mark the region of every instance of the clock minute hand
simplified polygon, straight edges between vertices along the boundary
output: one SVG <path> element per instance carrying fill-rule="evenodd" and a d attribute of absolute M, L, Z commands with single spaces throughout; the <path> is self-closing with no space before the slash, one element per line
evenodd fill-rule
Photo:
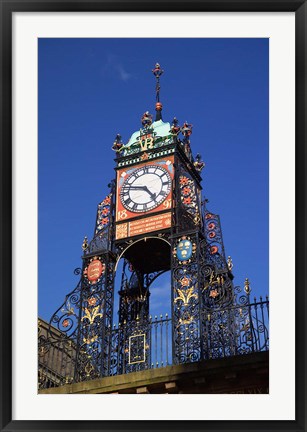
<path fill-rule="evenodd" d="M 129 189 L 142 190 L 146 190 L 146 186 L 140 186 L 134 185 L 136 186 L 131 185 L 130 184 Z"/>

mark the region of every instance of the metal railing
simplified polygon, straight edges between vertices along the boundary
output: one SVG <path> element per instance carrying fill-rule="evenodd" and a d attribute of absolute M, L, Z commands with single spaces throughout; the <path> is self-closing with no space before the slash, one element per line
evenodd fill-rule
<path fill-rule="evenodd" d="M 240 355 L 269 350 L 269 301 L 267 297 L 265 301 L 260 297 L 260 302 L 255 299 L 253 303 L 245 303 L 228 307 L 203 312 L 203 359 L 219 358 L 237 355 Z"/>
<path fill-rule="evenodd" d="M 52 338 L 48 339 L 40 338 L 38 348 L 38 388 L 47 388 L 56 387 L 70 383 L 74 381 L 75 366 L 76 348 L 74 343 L 70 340 L 62 339 L 64 340 L 59 340 Z"/>
<path fill-rule="evenodd" d="M 200 345 L 200 359 L 208 360 L 269 350 L 269 299 L 263 300 L 260 296 L 260 301 L 251 302 L 248 296 L 245 301 L 229 307 L 203 310 L 199 322 L 201 338 Z M 108 361 L 105 376 L 110 376 L 163 367 L 173 364 L 172 353 L 173 335 L 172 321 L 170 317 L 159 315 L 142 322 L 138 321 L 128 323 L 110 328 L 108 333 L 109 345 L 107 352 Z M 80 374 L 76 369 L 77 348 L 76 341 L 53 332 L 50 337 L 46 336 L 39 338 L 38 356 L 38 376 L 39 388 L 55 387 L 78 381 Z M 83 379 L 91 379 L 91 375 L 83 371 Z M 100 365 L 91 365 L 92 369 L 102 370 Z M 186 332 L 188 336 L 189 329 L 187 326 Z"/>

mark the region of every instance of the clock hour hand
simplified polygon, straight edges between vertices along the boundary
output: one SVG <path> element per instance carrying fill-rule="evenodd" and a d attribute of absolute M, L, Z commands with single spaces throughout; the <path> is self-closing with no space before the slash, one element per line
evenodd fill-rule
<path fill-rule="evenodd" d="M 151 197 L 153 199 L 157 198 L 156 197 L 156 193 L 152 193 L 148 188 L 148 187 L 144 185 L 145 186 L 139 185 L 130 185 L 129 187 L 130 191 L 131 189 L 136 190 L 143 190 L 148 193 Z"/>
<path fill-rule="evenodd" d="M 156 196 L 156 193 L 151 192 L 148 188 L 147 186 L 143 185 L 144 186 L 140 185 L 130 185 L 129 188 L 129 190 L 142 190 L 146 192 L 150 195 L 151 199 L 155 200 Z"/>
<path fill-rule="evenodd" d="M 153 200 L 156 198 L 156 193 L 152 193 L 148 188 L 147 186 L 144 186 L 144 190 L 150 195 Z"/>

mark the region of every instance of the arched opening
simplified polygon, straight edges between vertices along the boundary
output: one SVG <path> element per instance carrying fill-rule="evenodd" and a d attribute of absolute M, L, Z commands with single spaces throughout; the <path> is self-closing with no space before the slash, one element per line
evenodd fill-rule
<path fill-rule="evenodd" d="M 137 271 L 148 274 L 150 273 L 164 270 L 165 271 L 170 269 L 170 260 L 171 256 L 170 249 L 170 243 L 163 238 L 154 236 L 147 237 L 137 240 L 126 247 L 119 257 L 118 262 L 122 258 L 126 258 Z"/>
<path fill-rule="evenodd" d="M 171 363 L 171 348 L 172 344 L 171 335 L 171 247 L 167 240 L 157 237 L 149 237 L 135 241 L 128 245 L 121 253 L 116 264 L 116 273 L 114 307 L 114 323 L 122 337 L 121 342 L 127 355 L 122 358 L 121 363 L 123 370 L 132 371 L 163 366 Z"/>
<path fill-rule="evenodd" d="M 119 256 L 116 265 L 116 276 L 115 289 L 119 294 L 119 298 L 115 296 L 114 310 L 118 312 L 118 323 L 144 318 L 153 317 L 170 316 L 171 312 L 170 302 L 171 296 L 171 276 L 170 272 L 171 262 L 171 252 L 170 243 L 162 237 L 151 236 L 131 242 L 122 252 Z"/>

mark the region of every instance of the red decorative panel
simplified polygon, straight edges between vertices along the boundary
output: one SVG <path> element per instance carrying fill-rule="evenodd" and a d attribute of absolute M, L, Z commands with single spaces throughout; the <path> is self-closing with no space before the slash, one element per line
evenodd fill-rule
<path fill-rule="evenodd" d="M 89 265 L 87 269 L 87 277 L 90 282 L 95 283 L 101 276 L 104 269 L 103 270 L 103 265 L 101 261 L 97 259 L 95 260 L 93 260 Z"/>
<path fill-rule="evenodd" d="M 128 222 L 126 223 L 116 225 L 116 239 L 118 239 L 135 236 L 168 228 L 171 226 L 171 212 L 166 212 L 168 213 L 163 213 L 158 215 L 150 216 L 146 218 L 141 219 Z"/>
<path fill-rule="evenodd" d="M 174 177 L 174 155 L 155 160 L 149 160 L 141 164 L 136 165 L 133 167 L 122 168 L 117 171 L 116 213 L 116 222 L 121 222 L 147 214 L 153 214 L 164 210 L 171 209 L 172 205 L 172 181 Z"/>

